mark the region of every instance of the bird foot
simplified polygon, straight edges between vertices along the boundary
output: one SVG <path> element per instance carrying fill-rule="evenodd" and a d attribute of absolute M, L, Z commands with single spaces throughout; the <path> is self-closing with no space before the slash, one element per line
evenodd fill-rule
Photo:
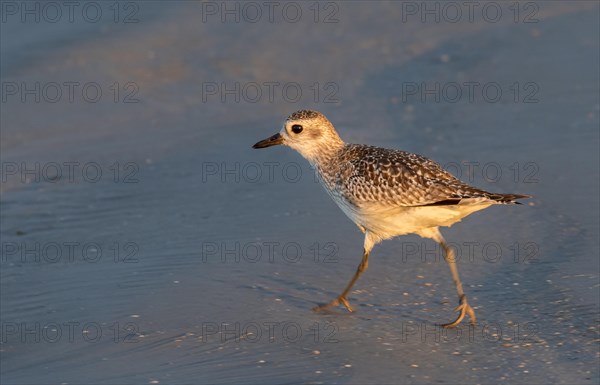
<path fill-rule="evenodd" d="M 317 306 L 313 308 L 313 311 L 318 312 L 320 311 L 329 309 L 329 308 L 338 306 L 341 304 L 350 312 L 354 312 L 354 310 L 347 300 L 347 298 L 341 296 L 324 305 Z"/>
<path fill-rule="evenodd" d="M 458 317 L 455 321 L 448 323 L 440 325 L 445 328 L 452 328 L 457 326 L 464 318 L 468 314 L 470 318 L 471 325 L 475 325 L 476 321 L 475 313 L 472 307 L 468 304 L 466 295 L 461 295 L 459 302 L 459 306 L 454 310 L 460 313 Z"/>

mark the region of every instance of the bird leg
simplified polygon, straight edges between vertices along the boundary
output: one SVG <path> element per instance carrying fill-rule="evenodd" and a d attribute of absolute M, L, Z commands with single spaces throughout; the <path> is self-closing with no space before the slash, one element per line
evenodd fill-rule
<path fill-rule="evenodd" d="M 466 294 L 465 296 L 464 293 L 461 297 L 460 295 L 459 306 L 454 310 L 460 313 L 458 317 L 455 321 L 448 323 L 440 325 L 445 328 L 452 328 L 458 325 L 462 321 L 466 314 L 468 314 L 471 320 L 470 323 L 475 326 L 476 320 L 475 314 L 473 309 L 467 302 Z"/>
<path fill-rule="evenodd" d="M 436 239 L 443 248 L 445 253 L 445 260 L 449 265 L 459 298 L 459 306 L 454 310 L 460 313 L 455 321 L 440 325 L 445 328 L 452 328 L 456 326 L 464 319 L 465 315 L 469 315 L 471 324 L 474 325 L 476 321 L 475 313 L 472 307 L 468 304 L 466 295 L 464 293 L 456 265 L 456 261 L 454 252 L 445 242 L 445 241 L 438 231 L 439 239 Z"/>
<path fill-rule="evenodd" d="M 353 286 L 363 272 L 367 270 L 368 266 L 368 260 L 369 252 L 366 250 L 364 250 L 363 255 L 361 262 L 358 267 L 356 272 L 351 280 L 341 295 L 331 301 L 327 304 L 314 307 L 312 311 L 319 311 L 323 310 L 340 305 L 340 304 L 344 305 L 349 312 L 353 312 L 354 310 L 348 301 L 347 296 Z"/>

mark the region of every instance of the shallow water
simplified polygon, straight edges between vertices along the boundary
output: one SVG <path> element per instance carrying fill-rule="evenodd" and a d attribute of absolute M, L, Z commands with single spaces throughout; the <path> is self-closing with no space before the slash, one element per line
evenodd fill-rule
<path fill-rule="evenodd" d="M 136 23 L 114 23 L 110 16 L 97 23 L 2 23 L 2 83 L 97 82 L 104 94 L 96 104 L 79 97 L 54 103 L 7 95 L 2 104 L 1 267 L 2 383 L 346 383 L 598 383 L 598 369 L 598 192 L 599 80 L 598 5 L 586 2 L 536 3 L 538 23 L 514 23 L 507 4 L 501 21 L 421 22 L 396 3 L 346 3 L 320 9 L 317 23 L 308 3 L 299 3 L 306 17 L 294 24 L 283 19 L 223 23 L 201 3 L 181 2 L 166 13 L 158 1 L 151 7 L 140 3 Z M 300 108 L 315 108 L 327 114 L 345 140 L 403 149 L 428 155 L 465 180 L 486 190 L 534 195 L 522 206 L 491 207 L 442 232 L 460 253 L 459 270 L 480 324 L 446 332 L 435 326 L 454 317 L 455 293 L 449 272 L 435 245 L 412 235 L 383 243 L 374 248 L 368 269 L 349 298 L 357 313 L 314 314 L 310 309 L 340 293 L 361 260 L 362 235 L 320 188 L 304 159 L 286 147 L 254 151 L 250 145 L 278 131 L 283 117 Z M 212 94 L 206 86 L 233 87 L 271 82 L 298 87 L 303 93 L 298 102 L 278 91 L 252 102 L 253 94 Z M 453 94 L 421 95 L 421 82 L 430 87 L 459 85 L 464 95 L 455 100 Z M 501 89 L 501 99 L 476 92 L 470 101 L 465 82 Z M 337 22 L 322 23 L 331 11 Z M 35 170 L 22 176 L 22 163 Z M 137 103 L 123 103 L 131 91 Z M 111 84 L 119 83 L 117 103 Z M 533 9 L 521 9 L 521 19 Z"/>

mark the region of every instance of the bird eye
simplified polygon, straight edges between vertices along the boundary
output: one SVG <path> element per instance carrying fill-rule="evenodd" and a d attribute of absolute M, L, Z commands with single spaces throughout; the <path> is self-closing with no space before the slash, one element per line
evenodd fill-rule
<path fill-rule="evenodd" d="M 296 124 L 291 127 L 293 133 L 297 134 L 301 133 L 303 129 L 302 125 L 301 125 Z"/>

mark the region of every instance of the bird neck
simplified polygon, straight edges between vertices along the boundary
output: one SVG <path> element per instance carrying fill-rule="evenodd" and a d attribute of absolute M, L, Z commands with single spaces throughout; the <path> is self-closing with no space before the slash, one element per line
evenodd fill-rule
<path fill-rule="evenodd" d="M 313 167 L 318 168 L 322 165 L 330 163 L 333 160 L 339 155 L 340 151 L 344 148 L 345 144 L 338 135 L 315 146 L 307 153 L 303 154 L 305 157 Z"/>

